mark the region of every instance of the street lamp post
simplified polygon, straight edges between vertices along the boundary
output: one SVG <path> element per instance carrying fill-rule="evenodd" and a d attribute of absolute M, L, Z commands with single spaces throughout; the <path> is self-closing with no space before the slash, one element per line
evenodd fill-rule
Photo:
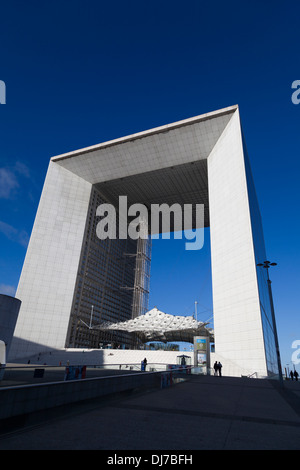
<path fill-rule="evenodd" d="M 92 305 L 91 309 L 90 322 L 89 329 L 92 329 L 92 321 L 93 315 L 94 305 Z"/>
<path fill-rule="evenodd" d="M 260 263 L 256 265 L 265 268 L 267 273 L 267 279 L 268 287 L 270 302 L 272 319 L 275 344 L 277 360 L 279 375 L 279 382 L 281 387 L 283 387 L 283 379 L 282 372 L 280 355 L 278 339 L 274 307 L 273 298 L 271 285 L 271 281 L 269 277 L 269 270 L 270 266 L 275 266 L 278 264 L 276 263 L 272 263 L 269 261 L 264 261 L 263 265 Z"/>

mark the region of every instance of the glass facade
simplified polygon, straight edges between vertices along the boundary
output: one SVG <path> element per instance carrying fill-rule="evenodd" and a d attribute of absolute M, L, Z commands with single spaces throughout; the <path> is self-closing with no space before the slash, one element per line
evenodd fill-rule
<path fill-rule="evenodd" d="M 110 342 L 113 346 L 134 347 L 135 338 L 131 334 L 124 332 L 102 332 L 93 328 L 103 321 L 122 322 L 144 313 L 148 310 L 149 285 L 151 254 L 151 240 L 111 239 L 100 240 L 97 236 L 96 227 L 99 219 L 96 215 L 97 206 L 107 202 L 97 189 L 93 186 L 91 195 L 84 238 L 78 272 L 66 342 L 66 347 L 81 348 L 97 348 Z"/>
<path fill-rule="evenodd" d="M 274 330 L 268 284 L 267 279 L 267 273 L 265 268 L 257 266 L 257 278 L 260 301 L 261 316 L 265 350 L 268 375 L 278 375 L 278 364 L 276 351 L 275 336 L 276 332 Z M 243 140 L 243 146 L 245 161 L 245 166 L 251 219 L 252 231 L 256 265 L 263 262 L 267 259 L 263 234 L 262 222 L 260 213 L 248 155 L 246 146 Z"/>

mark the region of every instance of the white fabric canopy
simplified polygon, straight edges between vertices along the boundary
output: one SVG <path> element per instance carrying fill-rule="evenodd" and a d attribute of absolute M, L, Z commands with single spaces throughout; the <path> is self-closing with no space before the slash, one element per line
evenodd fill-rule
<path fill-rule="evenodd" d="M 94 328 L 105 331 L 106 330 L 125 331 L 135 333 L 138 335 L 143 342 L 154 341 L 162 341 L 166 342 L 171 341 L 182 341 L 193 342 L 193 336 L 210 336 L 212 342 L 213 340 L 213 330 L 206 328 L 207 324 L 196 320 L 191 316 L 176 316 L 164 313 L 155 307 L 146 313 L 128 321 L 116 323 L 108 322 L 104 322 Z"/>

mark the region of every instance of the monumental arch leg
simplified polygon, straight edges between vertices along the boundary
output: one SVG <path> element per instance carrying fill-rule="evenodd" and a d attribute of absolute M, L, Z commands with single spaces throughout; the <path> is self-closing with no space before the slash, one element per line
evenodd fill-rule
<path fill-rule="evenodd" d="M 230 375 L 252 374 L 256 372 L 260 376 L 266 376 L 267 372 L 260 303 L 256 269 L 253 226 L 250 213 L 251 209 L 246 173 L 244 152 L 239 114 L 237 109 L 208 158 L 209 205 L 210 221 L 213 300 L 214 314 L 215 348 L 216 354 L 221 354 L 224 375 L 230 368 Z"/>
<path fill-rule="evenodd" d="M 77 273 L 86 222 L 86 218 L 92 185 L 73 173 L 52 162 L 50 162 L 26 256 L 16 295 L 23 302 L 15 331 L 9 358 L 13 359 L 42 351 L 48 348 L 64 348 Z"/>

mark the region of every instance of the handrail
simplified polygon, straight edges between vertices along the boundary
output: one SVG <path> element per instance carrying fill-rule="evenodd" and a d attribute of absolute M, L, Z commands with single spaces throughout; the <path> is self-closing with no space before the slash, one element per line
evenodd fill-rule
<path fill-rule="evenodd" d="M 104 380 L 108 378 L 112 379 L 116 379 L 124 375 L 121 374 L 119 375 L 106 376 L 86 377 L 83 379 L 73 379 L 65 381 L 66 380 L 55 380 L 47 382 L 23 383 L 21 384 L 0 386 L 0 392 L 6 389 L 17 389 L 37 387 L 42 387 L 50 385 L 61 384 L 68 383 L 74 381 L 74 382 L 83 381 L 87 381 Z M 191 370 L 195 367 L 191 366 L 182 366 L 181 368 L 175 369 L 155 371 L 150 371 L 150 370 L 146 372 L 147 375 L 156 374 L 169 374 L 174 377 L 179 374 L 183 372 L 183 370 Z M 133 371 L 132 375 L 141 375 Z M 72 366 L 75 367 L 77 366 Z"/>
<path fill-rule="evenodd" d="M 255 374 L 257 379 L 258 378 L 258 374 L 259 373 L 255 372 L 246 376 L 248 377 L 246 378 L 252 378 Z"/>
<path fill-rule="evenodd" d="M 141 361 L 134 363 L 129 362 L 125 363 L 110 363 L 92 364 L 84 363 L 80 364 L 75 362 L 73 363 L 67 364 L 67 362 L 63 363 L 59 365 L 38 363 L 22 364 L 14 364 L 16 365 L 8 364 L 1 364 L 0 368 L 6 369 L 24 369 L 47 368 L 64 368 L 69 366 L 73 366 L 73 367 L 85 365 L 86 367 L 93 368 L 99 368 L 103 367 L 108 368 L 111 366 L 123 366 L 127 367 L 131 365 L 139 367 L 141 366 Z M 160 365 L 167 365 L 171 362 L 162 363 L 156 362 L 151 363 L 149 361 L 146 366 L 150 366 L 151 364 Z"/>

